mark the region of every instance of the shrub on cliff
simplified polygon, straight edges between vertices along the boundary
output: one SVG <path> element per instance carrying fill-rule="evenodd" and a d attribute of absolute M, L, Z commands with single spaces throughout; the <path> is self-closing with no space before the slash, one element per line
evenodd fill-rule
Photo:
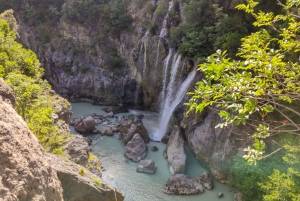
<path fill-rule="evenodd" d="M 58 127 L 52 124 L 52 116 L 55 112 L 53 108 L 53 102 L 51 99 L 50 93 L 51 87 L 47 82 L 41 79 L 44 70 L 40 68 L 40 64 L 35 54 L 31 50 L 27 50 L 20 44 L 15 41 L 16 35 L 10 28 L 9 24 L 7 22 L 0 18 L 0 77 L 2 77 L 13 90 L 16 101 L 16 109 L 26 122 L 31 130 L 37 137 L 46 150 L 50 151 L 62 145 L 65 137 L 58 133 Z"/>

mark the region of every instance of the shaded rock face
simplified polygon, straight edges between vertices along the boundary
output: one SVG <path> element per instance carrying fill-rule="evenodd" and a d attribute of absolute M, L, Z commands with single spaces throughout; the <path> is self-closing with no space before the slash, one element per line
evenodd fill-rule
<path fill-rule="evenodd" d="M 57 172 L 58 177 L 64 190 L 63 195 L 64 200 L 85 201 L 93 201 L 97 200 L 110 201 L 116 201 L 114 200 L 122 201 L 124 200 L 124 196 L 109 186 L 103 183 L 101 179 L 86 169 L 82 170 L 82 166 L 78 165 L 67 159 L 62 157 L 50 154 L 47 154 L 47 159 L 49 163 Z M 97 180 L 102 184 L 98 185 L 95 183 L 95 180 Z M 85 173 L 79 174 L 79 170 Z"/>
<path fill-rule="evenodd" d="M 211 190 L 213 188 L 213 184 L 212 180 L 207 172 L 204 172 L 204 173 L 200 175 L 197 177 L 197 181 L 202 184 L 205 188 Z"/>
<path fill-rule="evenodd" d="M 146 159 L 148 160 L 142 160 L 140 161 L 138 166 L 137 168 L 137 172 L 148 173 L 154 173 L 156 168 L 155 165 L 155 164 L 154 160 L 150 159 Z"/>
<path fill-rule="evenodd" d="M 179 127 L 175 125 L 169 139 L 166 149 L 168 164 L 170 171 L 172 175 L 185 173 L 184 172 L 185 170 L 186 154 L 184 148 L 184 141 L 182 137 L 181 136 L 180 129 Z"/>
<path fill-rule="evenodd" d="M 88 116 L 88 117 L 78 119 L 76 123 L 75 121 L 74 127 L 76 131 L 83 134 L 87 134 L 92 133 L 93 130 L 95 130 L 96 123 L 94 118 L 92 116 Z"/>
<path fill-rule="evenodd" d="M 30 131 L 26 124 L 13 108 L 14 100 L 11 90 L 0 78 L 0 161 L 0 199 L 7 200 L 7 201 L 14 200 L 26 201 L 29 200 L 42 200 L 46 201 L 51 200 L 63 200 L 62 193 L 62 188 L 55 171 L 48 163 L 45 158 L 45 154 L 37 139 Z"/>
<path fill-rule="evenodd" d="M 135 134 L 132 139 L 133 140 L 129 141 L 125 147 L 125 154 L 124 154 L 127 158 L 132 160 L 133 161 L 139 161 L 145 157 L 147 153 L 147 147 L 143 140 L 139 134 Z"/>
<path fill-rule="evenodd" d="M 142 123 L 141 121 L 136 120 L 134 121 L 128 120 L 124 122 L 120 125 L 120 131 L 121 137 L 125 144 L 127 144 L 133 137 L 137 132 L 140 136 L 141 136 L 145 143 L 149 143 L 150 139 L 150 138 L 146 129 Z M 137 124 L 134 123 L 136 122 Z"/>
<path fill-rule="evenodd" d="M 178 174 L 173 176 L 167 181 L 166 185 L 165 183 L 164 191 L 165 193 L 175 195 L 182 195 L 199 194 L 203 192 L 204 190 L 203 186 L 199 183 L 193 179 L 188 178 L 186 175 L 182 174 Z"/>
<path fill-rule="evenodd" d="M 197 158 L 205 162 L 209 166 L 211 174 L 219 181 L 225 183 L 227 179 L 228 175 L 228 170 L 225 166 L 225 164 L 231 162 L 235 154 L 235 151 L 233 141 L 231 138 L 232 127 L 231 126 L 223 128 L 214 128 L 221 120 L 217 112 L 212 111 L 208 111 L 207 115 L 203 122 L 196 126 L 196 128 L 188 133 L 187 137 L 189 144 L 195 153 Z"/>
<path fill-rule="evenodd" d="M 148 2 L 143 4 L 137 5 L 137 1 L 131 1 L 126 4 L 127 9 L 132 16 L 133 22 L 131 31 L 123 31 L 117 39 L 110 36 L 99 41 L 99 37 L 98 27 L 72 22 L 64 18 L 60 19 L 54 28 L 57 34 L 53 34 L 50 42 L 43 44 L 36 36 L 41 30 L 37 27 L 29 27 L 27 23 L 21 19 L 18 19 L 20 40 L 26 46 L 32 49 L 38 56 L 45 69 L 45 77 L 57 92 L 72 101 L 89 101 L 97 104 L 110 105 L 136 106 L 153 110 L 156 110 L 159 105 L 158 99 L 163 86 L 164 68 L 164 64 L 170 48 L 165 39 L 168 34 L 168 29 L 172 27 L 172 23 L 155 19 L 154 11 L 157 7 L 157 1 Z M 115 67 L 110 65 L 111 49 L 116 49 L 118 54 L 124 61 Z M 181 63 L 182 70 L 181 76 L 177 78 L 180 83 L 181 78 L 185 77 L 191 69 L 188 59 L 182 58 Z M 141 22 L 154 22 L 156 28 L 149 32 L 141 26 Z M 170 75 L 171 68 L 168 68 L 165 74 Z M 163 29 L 164 34 L 160 35 Z"/>

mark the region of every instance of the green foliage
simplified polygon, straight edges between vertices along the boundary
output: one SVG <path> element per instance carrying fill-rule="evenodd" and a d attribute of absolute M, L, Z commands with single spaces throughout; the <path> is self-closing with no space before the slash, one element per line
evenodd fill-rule
<path fill-rule="evenodd" d="M 300 88 L 299 82 L 300 68 L 299 61 L 293 56 L 300 51 L 299 28 L 300 24 L 298 12 L 300 1 L 287 0 L 285 4 L 278 3 L 282 6 L 282 14 L 277 14 L 270 12 L 257 11 L 258 2 L 253 0 L 247 0 L 247 4 L 241 4 L 236 7 L 251 14 L 256 20 L 253 24 L 261 29 L 243 38 L 237 54 L 239 60 L 232 60 L 227 57 L 226 52 L 219 50 L 207 58 L 207 62 L 200 65 L 198 69 L 205 73 L 205 78 L 197 83 L 196 91 L 190 92 L 192 96 L 188 104 L 190 111 L 202 112 L 206 107 L 215 106 L 224 121 L 216 127 L 222 127 L 231 124 L 239 125 L 246 124 L 253 128 L 248 134 L 246 129 L 244 135 L 252 135 L 253 145 L 244 150 L 248 152 L 244 157 L 246 161 L 236 159 L 235 164 L 231 169 L 231 185 L 244 193 L 247 200 L 266 200 L 270 201 L 289 200 L 299 200 L 300 195 L 299 186 L 300 179 L 299 174 L 300 130 L 299 119 L 300 114 L 294 105 L 298 105 Z M 254 164 L 257 166 L 251 166 L 247 164 Z"/>
<path fill-rule="evenodd" d="M 58 154 L 62 153 L 58 148 L 63 144 L 67 136 L 63 136 L 58 133 L 58 127 L 53 125 L 52 120 L 52 116 L 55 112 L 52 100 L 50 94 L 51 87 L 47 82 L 42 80 L 41 77 L 44 71 L 40 68 L 40 64 L 36 56 L 31 50 L 27 50 L 20 44 L 15 41 L 16 36 L 14 32 L 10 30 L 8 23 L 0 19 L 0 77 L 2 77 L 13 90 L 16 101 L 16 108 L 18 112 L 26 122 L 33 133 L 36 135 L 40 142 L 47 151 L 52 151 Z M 13 28 L 14 21 L 9 14 L 13 14 L 10 10 L 9 13 L 0 14 L 0 18 L 8 15 Z"/>
<path fill-rule="evenodd" d="M 84 0 L 86 1 L 78 0 L 66 0 L 62 8 L 63 16 L 73 21 L 76 21 L 82 23 L 88 22 L 89 23 L 96 23 L 99 17 L 100 8 L 100 4 L 104 2 L 97 0 Z"/>
<path fill-rule="evenodd" d="M 289 11 L 293 5 L 285 9 L 288 11 L 286 15 L 275 15 L 260 11 L 258 15 L 253 10 L 256 4 L 254 1 L 249 0 L 249 5 L 239 5 L 238 8 L 243 9 L 253 14 L 258 20 L 253 24 L 259 26 L 266 25 L 275 26 L 275 22 L 281 20 L 285 22 L 285 27 L 276 28 L 280 33 L 278 38 L 272 37 L 266 29 L 262 29 L 242 39 L 242 44 L 237 54 L 243 60 L 236 60 L 232 61 L 226 57 L 226 51 L 219 50 L 214 54 L 208 57 L 207 62 L 199 66 L 199 70 L 205 71 L 205 79 L 197 83 L 196 91 L 189 93 L 193 96 L 187 105 L 196 112 L 200 112 L 206 107 L 216 104 L 220 111 L 220 115 L 225 121 L 217 126 L 221 127 L 226 126 L 232 123 L 236 125 L 249 123 L 251 125 L 256 127 L 256 132 L 251 136 L 255 139 L 263 139 L 275 134 L 292 132 L 293 133 L 300 133 L 299 127 L 295 121 L 289 118 L 289 113 L 300 115 L 300 114 L 289 105 L 292 101 L 299 99 L 296 94 L 300 92 L 299 78 L 300 72 L 299 62 L 287 61 L 285 56 L 290 52 L 298 52 L 300 49 L 300 42 L 297 38 L 299 22 L 295 21 L 294 13 Z M 251 163 L 263 157 L 263 151 L 257 147 L 263 147 L 263 141 L 256 140 L 254 146 L 256 143 L 255 149 L 248 148 L 248 156 L 245 157 Z M 284 121 L 275 121 L 270 114 L 276 112 Z M 254 114 L 261 117 L 254 122 L 251 118 Z"/>
<path fill-rule="evenodd" d="M 52 153 L 56 155 L 63 156 L 61 157 L 66 157 L 65 152 L 64 154 L 64 149 L 62 148 L 56 148 L 54 149 L 53 149 Z"/>
<path fill-rule="evenodd" d="M 101 188 L 102 186 L 102 182 L 97 179 L 98 178 L 93 178 L 92 181 L 96 184 L 98 188 Z"/>
<path fill-rule="evenodd" d="M 86 173 L 84 168 L 82 166 L 78 171 L 78 173 L 82 176 L 86 176 Z"/>

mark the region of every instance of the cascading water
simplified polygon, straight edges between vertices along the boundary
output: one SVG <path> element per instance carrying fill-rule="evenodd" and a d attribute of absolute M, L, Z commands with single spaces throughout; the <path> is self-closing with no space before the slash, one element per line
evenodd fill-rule
<path fill-rule="evenodd" d="M 164 87 L 167 79 L 165 71 L 166 72 L 168 71 L 169 61 L 173 52 L 174 51 L 170 51 L 168 56 L 165 60 L 164 65 L 164 79 L 162 95 L 163 100 L 162 105 L 161 114 L 159 124 L 157 128 L 152 137 L 153 140 L 160 141 L 164 135 L 166 133 L 171 116 L 176 107 L 181 101 L 183 98 L 196 74 L 196 69 L 193 70 L 183 82 L 179 87 L 175 82 L 176 82 L 176 77 L 180 65 L 181 55 L 175 54 L 173 57 L 173 61 L 171 66 L 171 70 L 169 82 L 167 87 Z"/>

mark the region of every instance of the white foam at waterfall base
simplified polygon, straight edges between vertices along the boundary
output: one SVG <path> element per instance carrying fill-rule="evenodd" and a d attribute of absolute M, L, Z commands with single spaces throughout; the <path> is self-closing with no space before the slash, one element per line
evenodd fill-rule
<path fill-rule="evenodd" d="M 160 141 L 163 137 L 167 131 L 170 119 L 176 107 L 181 101 L 186 93 L 188 88 L 190 85 L 196 74 L 196 69 L 194 69 L 188 76 L 180 86 L 180 88 L 176 91 L 171 92 L 167 93 L 167 95 L 164 101 L 164 102 L 160 118 L 158 126 L 156 130 L 152 136 L 152 139 L 156 141 Z M 170 87 L 168 86 L 169 89 L 176 90 L 176 87 L 171 86 L 175 84 L 170 81 L 169 83 Z M 175 96 L 173 92 L 175 92 Z"/>

